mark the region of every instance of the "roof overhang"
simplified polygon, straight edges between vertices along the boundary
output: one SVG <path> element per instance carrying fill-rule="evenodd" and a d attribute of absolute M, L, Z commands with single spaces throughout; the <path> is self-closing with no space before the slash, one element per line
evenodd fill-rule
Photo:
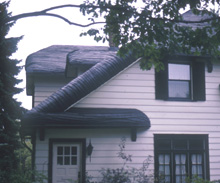
<path fill-rule="evenodd" d="M 148 117 L 142 112 L 136 109 L 127 109 L 105 108 L 72 108 L 66 112 L 56 113 L 27 113 L 22 120 L 22 135 L 31 135 L 36 129 L 55 128 L 57 127 L 62 128 L 127 128 L 134 129 L 132 133 L 136 133 L 135 129 L 139 128 L 143 128 L 148 129 L 150 126 L 150 121 Z M 135 134 L 131 135 L 135 137 Z"/>

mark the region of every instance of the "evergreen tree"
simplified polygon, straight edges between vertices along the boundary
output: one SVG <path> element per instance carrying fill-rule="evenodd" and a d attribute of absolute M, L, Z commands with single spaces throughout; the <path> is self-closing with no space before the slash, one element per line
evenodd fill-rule
<path fill-rule="evenodd" d="M 18 66 L 19 62 L 18 60 L 11 59 L 10 57 L 17 49 L 17 43 L 22 38 L 6 38 L 10 28 L 13 24 L 13 22 L 8 23 L 8 18 L 10 17 L 10 13 L 7 12 L 8 2 L 4 2 L 0 4 L 0 183 L 11 183 L 10 179 L 13 173 L 17 166 L 17 159 L 15 154 L 15 150 L 19 148 L 19 137 L 18 133 L 19 129 L 19 120 L 18 120 L 21 116 L 22 112 L 22 108 L 20 107 L 21 103 L 18 102 L 12 97 L 16 94 L 20 93 L 23 90 L 18 88 L 15 86 L 22 81 L 16 78 L 22 67 Z"/>

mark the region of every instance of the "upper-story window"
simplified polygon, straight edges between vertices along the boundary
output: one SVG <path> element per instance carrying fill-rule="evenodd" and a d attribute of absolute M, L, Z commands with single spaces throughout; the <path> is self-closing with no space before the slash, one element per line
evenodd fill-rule
<path fill-rule="evenodd" d="M 191 69 L 189 64 L 180 64 L 168 63 L 168 98 L 171 99 L 191 99 Z"/>
<path fill-rule="evenodd" d="M 205 101 L 206 97 L 205 96 L 205 66 L 204 62 L 193 61 L 189 62 L 173 62 L 175 61 L 169 62 L 168 61 L 164 63 L 165 69 L 158 72 L 155 71 L 155 89 L 156 99 L 165 100 L 189 101 Z"/>

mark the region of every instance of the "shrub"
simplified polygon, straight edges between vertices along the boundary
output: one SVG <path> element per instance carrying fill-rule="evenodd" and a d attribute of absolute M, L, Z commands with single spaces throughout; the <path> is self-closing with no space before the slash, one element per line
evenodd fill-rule
<path fill-rule="evenodd" d="M 207 180 L 205 180 L 197 176 L 193 176 L 190 180 L 189 176 L 187 179 L 186 177 L 186 183 L 220 183 L 220 180 L 211 181 Z"/>

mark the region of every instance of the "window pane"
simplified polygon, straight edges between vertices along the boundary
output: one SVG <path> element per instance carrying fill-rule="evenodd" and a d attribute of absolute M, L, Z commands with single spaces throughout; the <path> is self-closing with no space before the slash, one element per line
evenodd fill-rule
<path fill-rule="evenodd" d="M 63 147 L 59 146 L 58 148 L 57 146 L 57 155 L 63 155 Z"/>
<path fill-rule="evenodd" d="M 160 182 L 162 181 L 163 183 L 165 178 L 165 182 L 168 181 L 169 183 L 170 177 L 170 158 L 169 154 L 161 154 L 158 156 L 159 166 L 159 176 Z"/>
<path fill-rule="evenodd" d="M 72 155 L 77 155 L 77 147 L 72 147 Z"/>
<path fill-rule="evenodd" d="M 176 176 L 176 183 L 185 183 L 186 181 L 186 176 Z"/>
<path fill-rule="evenodd" d="M 190 80 L 190 65 L 180 64 L 168 64 L 169 74 L 169 79 L 182 80 Z"/>
<path fill-rule="evenodd" d="M 70 165 L 70 157 L 65 157 L 65 163 L 63 164 L 67 165 Z"/>
<path fill-rule="evenodd" d="M 189 148 L 192 149 L 201 149 L 202 151 L 203 147 L 203 140 L 199 139 L 193 139 L 195 140 L 190 140 L 189 144 Z"/>
<path fill-rule="evenodd" d="M 181 183 L 185 182 L 186 172 L 186 155 L 184 154 L 176 154 L 175 157 L 175 168 L 176 182 Z"/>
<path fill-rule="evenodd" d="M 198 175 L 202 175 L 202 165 L 199 165 L 198 168 Z"/>
<path fill-rule="evenodd" d="M 63 157 L 57 157 L 57 164 L 59 165 L 63 165 Z"/>
<path fill-rule="evenodd" d="M 163 182 L 167 183 L 170 183 L 170 176 L 165 176 L 165 181 Z"/>
<path fill-rule="evenodd" d="M 180 176 L 176 176 L 176 181 L 177 183 L 181 183 L 181 177 Z"/>
<path fill-rule="evenodd" d="M 65 154 L 64 152 L 65 155 L 70 155 L 70 147 L 65 147 L 64 150 Z"/>
<path fill-rule="evenodd" d="M 77 165 L 77 157 L 74 157 L 73 155 L 71 163 L 73 165 Z"/>
<path fill-rule="evenodd" d="M 186 165 L 185 167 L 186 163 L 186 155 L 184 154 L 179 154 L 175 155 L 176 172 L 176 174 L 183 175 L 185 175 L 186 171 Z"/>
<path fill-rule="evenodd" d="M 156 146 L 157 144 L 157 149 L 164 150 L 170 150 L 171 148 L 171 143 L 170 139 L 161 139 L 157 141 Z"/>
<path fill-rule="evenodd" d="M 169 89 L 169 97 L 174 98 L 190 98 L 190 87 L 189 82 L 185 81 L 169 81 L 168 83 L 169 87 L 168 85 Z"/>
<path fill-rule="evenodd" d="M 173 144 L 174 149 L 178 150 L 182 150 L 187 149 L 187 140 L 183 139 L 177 139 L 179 140 L 175 140 L 174 139 Z"/>
<path fill-rule="evenodd" d="M 200 177 L 202 177 L 203 173 L 202 172 L 202 155 L 200 154 L 193 154 L 191 155 L 192 169 L 192 175 L 196 175 Z"/>

